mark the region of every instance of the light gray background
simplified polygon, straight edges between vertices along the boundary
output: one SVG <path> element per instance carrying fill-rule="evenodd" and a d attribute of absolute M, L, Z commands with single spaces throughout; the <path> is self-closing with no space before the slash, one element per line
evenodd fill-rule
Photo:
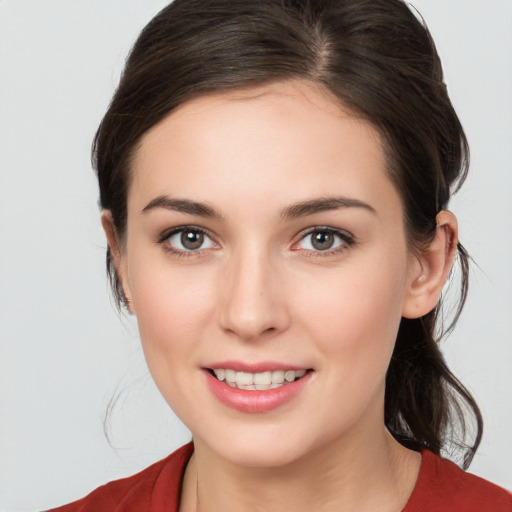
<path fill-rule="evenodd" d="M 135 326 L 131 318 L 118 319 L 109 302 L 104 271 L 105 242 L 100 228 L 95 179 L 89 163 L 89 147 L 96 127 L 108 103 L 127 52 L 139 30 L 166 2 L 162 0 L 0 0 L 0 505 L 0 509 L 11 512 L 43 509 L 79 498 L 103 482 L 134 473 L 189 439 L 186 429 L 172 415 L 154 387 L 145 368 Z M 471 178 L 451 205 L 461 222 L 461 238 L 481 268 L 473 270 L 471 296 L 457 329 L 444 346 L 452 368 L 474 394 L 482 408 L 486 422 L 485 439 L 470 470 L 512 490 L 512 248 L 512 2 L 508 0 L 414 0 L 428 22 L 442 56 L 449 90 L 468 134 L 472 150 Z M 118 391 L 123 392 L 111 420 L 113 449 L 103 436 L 102 419 L 109 400 Z"/>

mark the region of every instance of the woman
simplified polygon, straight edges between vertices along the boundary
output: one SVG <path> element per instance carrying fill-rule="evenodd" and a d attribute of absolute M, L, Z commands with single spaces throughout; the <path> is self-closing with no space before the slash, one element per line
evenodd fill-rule
<path fill-rule="evenodd" d="M 457 255 L 463 270 L 460 308 L 465 300 L 468 258 L 458 239 L 457 220 L 447 209 L 451 191 L 461 185 L 467 171 L 467 142 L 443 84 L 441 65 L 428 32 L 401 0 L 320 1 L 175 0 L 145 28 L 131 52 L 121 83 L 98 131 L 94 151 L 103 211 L 102 220 L 109 244 L 107 263 L 116 296 L 137 318 L 145 355 L 153 377 L 164 398 L 193 433 L 193 443 L 130 479 L 114 482 L 59 510 L 312 510 L 404 511 L 427 510 L 512 510 L 512 497 L 506 491 L 462 471 L 438 455 L 449 443 L 459 444 L 467 468 L 481 440 L 482 419 L 475 401 L 447 368 L 437 346 L 436 326 L 441 291 Z M 474 440 L 459 436 L 472 421 L 477 426 Z"/>

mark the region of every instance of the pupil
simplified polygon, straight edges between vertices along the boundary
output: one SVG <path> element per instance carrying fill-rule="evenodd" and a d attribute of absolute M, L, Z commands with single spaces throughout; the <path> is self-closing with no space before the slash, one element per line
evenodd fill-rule
<path fill-rule="evenodd" d="M 319 232 L 314 234 L 312 238 L 312 244 L 315 249 L 322 250 L 326 250 L 332 247 L 334 241 L 334 237 L 331 233 Z"/>
<path fill-rule="evenodd" d="M 182 233 L 181 238 L 181 242 L 184 247 L 190 250 L 197 249 L 203 244 L 204 236 L 201 232 L 186 231 Z"/>

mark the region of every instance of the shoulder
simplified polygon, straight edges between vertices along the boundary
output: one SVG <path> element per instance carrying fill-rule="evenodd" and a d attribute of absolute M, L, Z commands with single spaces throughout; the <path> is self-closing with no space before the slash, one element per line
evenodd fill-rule
<path fill-rule="evenodd" d="M 462 470 L 454 463 L 438 456 L 427 450 L 422 450 L 422 462 L 417 482 L 411 498 L 403 512 L 512 512 L 512 494 L 505 490 L 477 476 Z"/>
<path fill-rule="evenodd" d="M 47 512 L 97 512 L 101 510 L 108 510 L 112 512 L 127 512 L 145 510 L 157 511 L 160 507 L 171 512 L 177 509 L 180 488 L 184 470 L 193 450 L 193 444 L 189 443 L 176 451 L 166 458 L 152 465 L 140 472 L 130 477 L 110 482 L 98 488 L 85 497 L 77 501 L 52 510 Z M 175 508 L 171 508 L 173 503 Z"/>

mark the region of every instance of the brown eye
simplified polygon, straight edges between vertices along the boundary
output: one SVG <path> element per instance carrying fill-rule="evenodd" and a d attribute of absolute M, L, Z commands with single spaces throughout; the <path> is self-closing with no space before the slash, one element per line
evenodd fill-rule
<path fill-rule="evenodd" d="M 353 236 L 346 232 L 345 231 L 332 228 L 323 228 L 319 227 L 309 231 L 309 232 L 304 235 L 297 245 L 297 248 L 318 253 L 324 252 L 329 253 L 340 251 L 346 249 L 354 244 Z"/>
<path fill-rule="evenodd" d="M 199 249 L 202 245 L 204 241 L 204 235 L 202 232 L 192 231 L 183 231 L 181 234 L 181 243 L 185 249 L 190 250 L 194 250 Z"/>
<path fill-rule="evenodd" d="M 180 228 L 173 230 L 170 234 L 166 234 L 160 239 L 160 243 L 164 244 L 172 251 L 185 253 L 186 252 L 198 252 L 204 249 L 209 249 L 215 247 L 214 241 L 200 228 L 191 227 L 189 228 Z"/>
<path fill-rule="evenodd" d="M 317 250 L 321 251 L 330 249 L 333 245 L 335 240 L 333 233 L 323 232 L 316 232 L 311 235 L 311 245 Z"/>

